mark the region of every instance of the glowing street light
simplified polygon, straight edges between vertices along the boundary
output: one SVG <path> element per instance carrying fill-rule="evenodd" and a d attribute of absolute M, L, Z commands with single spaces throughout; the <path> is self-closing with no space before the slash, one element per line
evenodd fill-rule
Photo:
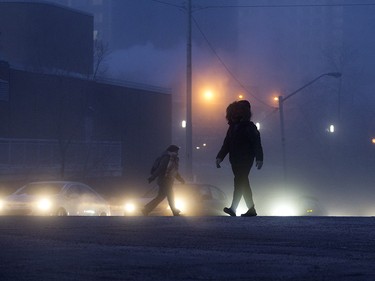
<path fill-rule="evenodd" d="M 182 128 L 186 128 L 186 120 L 182 120 L 181 125 Z"/>
<path fill-rule="evenodd" d="M 372 144 L 375 144 L 375 138 L 372 138 Z"/>
<path fill-rule="evenodd" d="M 203 95 L 204 99 L 207 101 L 209 101 L 213 99 L 214 97 L 214 95 L 212 91 L 210 90 L 206 90 Z"/>
<path fill-rule="evenodd" d="M 330 133 L 334 133 L 335 131 L 335 126 L 334 125 L 330 125 L 328 129 L 329 134 Z"/>

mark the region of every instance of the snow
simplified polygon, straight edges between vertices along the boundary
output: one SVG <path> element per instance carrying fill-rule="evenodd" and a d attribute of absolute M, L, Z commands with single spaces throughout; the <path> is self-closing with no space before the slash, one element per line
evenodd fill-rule
<path fill-rule="evenodd" d="M 247 218 L 219 216 L 215 217 L 152 217 L 0 217 L 0 280 L 315 280 L 375 280 L 375 219 L 371 217 L 254 217 Z"/>

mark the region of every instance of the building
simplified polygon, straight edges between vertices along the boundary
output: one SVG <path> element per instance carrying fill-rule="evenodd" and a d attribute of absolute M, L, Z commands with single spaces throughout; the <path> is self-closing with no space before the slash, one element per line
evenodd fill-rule
<path fill-rule="evenodd" d="M 126 182 L 144 182 L 149 172 L 149 165 L 153 160 L 171 141 L 171 95 L 169 89 L 115 80 L 91 79 L 84 72 L 92 63 L 92 16 L 62 7 L 41 3 L 0 3 L 1 14 L 16 14 L 19 8 L 22 13 L 18 14 L 19 22 L 28 26 L 28 31 L 22 30 L 11 17 L 1 17 L 0 33 L 4 34 L 1 43 L 3 55 L 0 65 L 0 179 L 5 180 L 27 180 L 61 178 L 83 179 L 93 177 L 121 176 Z M 42 44 L 38 41 L 27 41 L 28 34 L 38 34 L 43 30 L 57 22 L 40 14 L 52 11 L 59 25 L 74 18 L 75 21 L 85 23 L 81 30 L 82 40 L 77 39 L 78 34 L 58 39 L 55 32 L 46 33 L 42 39 L 47 44 Z M 57 50 L 50 50 L 54 45 L 47 42 L 51 39 L 73 52 L 62 53 L 68 64 L 61 64 Z M 44 49 L 47 59 L 40 53 L 40 68 L 33 68 L 30 56 L 40 48 Z M 26 41 L 31 51 L 26 52 L 20 47 L 18 51 L 11 52 L 11 46 L 16 45 L 21 45 Z M 69 53 L 80 56 L 79 61 L 71 60 Z M 10 30 L 18 30 L 13 37 Z M 84 47 L 74 48 L 82 42 Z"/>
<path fill-rule="evenodd" d="M 92 74 L 93 64 L 93 34 L 93 16 L 89 14 L 78 11 L 53 4 L 41 3 L 19 2 L 0 2 L 0 59 L 7 61 L 17 67 L 40 72 L 52 71 L 88 75 Z"/>

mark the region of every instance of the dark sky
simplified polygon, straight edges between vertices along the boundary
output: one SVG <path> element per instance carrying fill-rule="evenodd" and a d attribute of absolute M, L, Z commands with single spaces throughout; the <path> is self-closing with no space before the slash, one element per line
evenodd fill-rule
<path fill-rule="evenodd" d="M 158 1 L 142 0 L 138 1 L 130 0 L 116 0 L 112 2 L 114 6 L 113 21 L 113 32 L 117 34 L 114 40 L 114 49 L 128 48 L 135 45 L 142 45 L 151 41 L 156 48 L 171 48 L 176 46 L 186 39 L 186 28 L 187 16 L 186 1 Z M 238 1 L 209 1 L 193 1 L 192 9 L 193 11 L 193 17 L 199 21 L 211 35 L 211 39 L 218 43 L 223 47 L 228 47 L 227 41 L 237 43 L 237 35 L 236 28 L 237 20 L 236 16 L 237 12 L 235 8 L 221 9 L 203 9 L 212 5 L 221 5 L 232 2 L 233 3 Z M 203 41 L 201 37 L 194 36 L 194 39 L 201 44 Z M 226 38 L 223 42 L 223 32 Z"/>

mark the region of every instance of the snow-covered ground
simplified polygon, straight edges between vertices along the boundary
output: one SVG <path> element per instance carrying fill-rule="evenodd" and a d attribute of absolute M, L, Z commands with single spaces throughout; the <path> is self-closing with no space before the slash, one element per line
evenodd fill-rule
<path fill-rule="evenodd" d="M 255 217 L 249 218 L 235 217 L 56 217 L 0 217 L 0 280 L 170 280 L 310 280 L 315 281 L 330 280 L 375 280 L 375 217 Z"/>

